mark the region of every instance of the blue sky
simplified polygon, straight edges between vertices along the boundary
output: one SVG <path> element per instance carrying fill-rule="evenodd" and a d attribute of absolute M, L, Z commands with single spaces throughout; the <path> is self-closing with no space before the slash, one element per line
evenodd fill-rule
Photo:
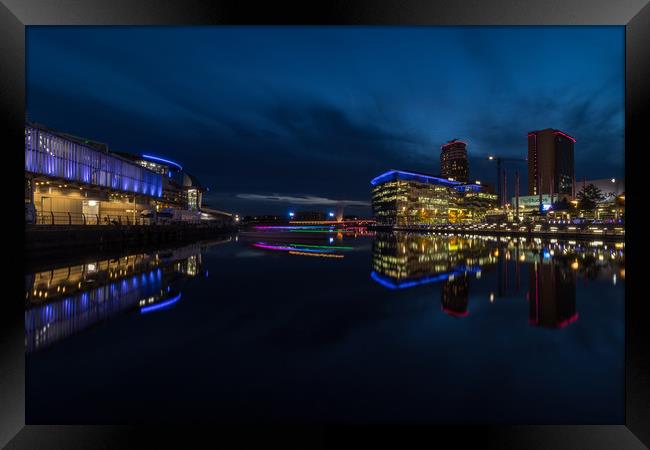
<path fill-rule="evenodd" d="M 176 160 L 211 189 L 206 199 L 212 206 L 242 213 L 284 213 L 290 209 L 328 210 L 335 201 L 350 201 L 346 212 L 369 214 L 370 179 L 392 167 L 438 174 L 440 145 L 456 137 L 468 142 L 471 177 L 494 183 L 495 169 L 486 158 L 487 154 L 525 157 L 528 131 L 550 127 L 560 129 L 575 137 L 576 179 L 622 177 L 624 173 L 624 27 L 27 27 L 27 110 L 29 119 L 60 130 L 105 142 L 116 150 L 155 154 Z M 522 192 L 525 192 L 525 168 L 522 164 Z"/>

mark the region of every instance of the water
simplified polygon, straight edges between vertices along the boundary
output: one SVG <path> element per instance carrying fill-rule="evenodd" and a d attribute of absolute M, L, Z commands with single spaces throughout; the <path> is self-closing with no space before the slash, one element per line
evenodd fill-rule
<path fill-rule="evenodd" d="M 611 424 L 624 422 L 624 244 L 407 234 L 373 234 L 363 230 L 261 229 L 212 242 L 86 263 L 57 264 L 26 276 L 26 355 L 27 423 L 122 423 L 150 421 L 429 423 Z"/>

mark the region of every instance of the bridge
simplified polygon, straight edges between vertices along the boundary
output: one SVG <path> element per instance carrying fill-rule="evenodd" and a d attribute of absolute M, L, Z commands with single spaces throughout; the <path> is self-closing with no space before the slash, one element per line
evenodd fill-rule
<path fill-rule="evenodd" d="M 335 220 L 309 221 L 289 221 L 289 225 L 323 225 L 330 226 L 353 227 L 362 227 L 375 225 L 377 221 L 370 219 L 360 219 L 356 220 L 343 220 L 339 221 Z"/>

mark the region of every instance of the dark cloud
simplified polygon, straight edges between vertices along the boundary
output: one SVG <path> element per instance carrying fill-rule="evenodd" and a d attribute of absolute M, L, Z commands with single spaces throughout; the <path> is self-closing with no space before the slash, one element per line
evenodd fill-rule
<path fill-rule="evenodd" d="M 61 28 L 35 27 L 27 30 L 27 110 L 31 119 L 61 130 L 105 142 L 115 149 L 158 154 L 177 160 L 212 189 L 204 198 L 213 206 L 246 214 L 282 212 L 300 204 L 274 200 L 277 192 L 288 198 L 354 199 L 346 209 L 369 214 L 370 180 L 390 168 L 439 173 L 439 145 L 455 137 L 469 142 L 471 177 L 488 182 L 495 180 L 495 165 L 486 160 L 486 155 L 525 156 L 528 130 L 557 127 L 576 137 L 576 175 L 590 178 L 620 176 L 623 168 L 623 31 L 610 27 L 503 27 L 329 28 L 235 27 Z"/>

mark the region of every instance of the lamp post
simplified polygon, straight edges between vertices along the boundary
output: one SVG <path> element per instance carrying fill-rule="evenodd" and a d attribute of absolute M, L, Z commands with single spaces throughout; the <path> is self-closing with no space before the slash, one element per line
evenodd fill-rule
<path fill-rule="evenodd" d="M 502 162 L 527 162 L 527 158 L 509 158 L 497 156 L 489 155 L 487 159 L 491 161 L 496 161 L 497 169 L 497 194 L 498 198 L 499 206 L 503 206 L 505 199 L 502 198 L 505 187 L 501 188 L 502 180 L 501 166 Z"/>

